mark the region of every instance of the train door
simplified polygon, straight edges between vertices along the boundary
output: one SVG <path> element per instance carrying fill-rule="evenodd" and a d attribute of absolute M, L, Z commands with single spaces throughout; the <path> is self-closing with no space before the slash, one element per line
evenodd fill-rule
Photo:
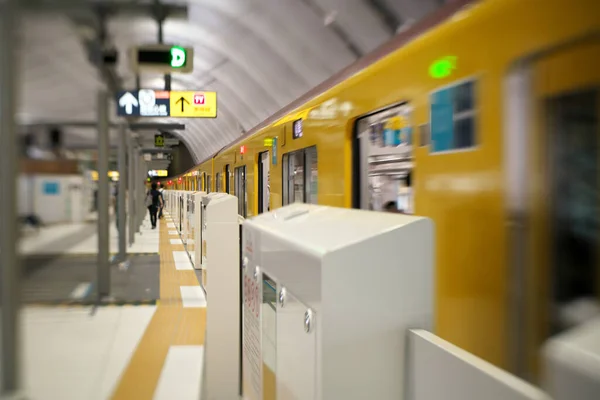
<path fill-rule="evenodd" d="M 228 163 L 225 167 L 225 192 L 229 194 L 231 194 L 231 173 L 230 166 Z"/>
<path fill-rule="evenodd" d="M 283 205 L 291 204 L 295 202 L 300 202 L 313 204 L 317 204 L 318 200 L 318 163 L 317 150 L 316 146 L 307 148 L 284 154 L 282 158 L 283 188 L 282 201 Z"/>
<path fill-rule="evenodd" d="M 506 82 L 505 108 L 506 112 L 505 143 L 509 213 L 510 265 L 512 288 L 513 363 L 517 373 L 531 380 L 535 380 L 539 369 L 539 346 L 548 338 L 574 326 L 600 312 L 600 109 L 600 72 L 595 61 L 600 53 L 600 40 L 595 38 L 557 49 L 551 49 L 533 61 L 521 64 L 513 69 Z"/>
<path fill-rule="evenodd" d="M 235 194 L 238 198 L 238 214 L 246 219 L 247 213 L 247 203 L 246 180 L 246 166 L 236 167 L 234 174 L 235 186 L 234 188 Z"/>
<path fill-rule="evenodd" d="M 211 175 L 207 174 L 206 177 L 207 181 L 206 182 L 206 193 L 211 193 L 212 189 L 212 179 Z"/>
<path fill-rule="evenodd" d="M 266 151 L 259 154 L 258 167 L 259 184 L 258 193 L 258 213 L 268 212 L 270 209 L 270 160 L 269 151 Z"/>
<path fill-rule="evenodd" d="M 222 174 L 219 172 L 216 173 L 215 182 L 215 191 L 218 192 L 222 192 Z"/>
<path fill-rule="evenodd" d="M 399 211 L 412 214 L 414 206 L 411 178 L 413 168 L 412 123 L 411 119 L 412 107 L 406 103 L 373 113 L 360 118 L 356 123 L 354 149 L 354 183 L 353 206 L 362 209 L 382 211 Z"/>

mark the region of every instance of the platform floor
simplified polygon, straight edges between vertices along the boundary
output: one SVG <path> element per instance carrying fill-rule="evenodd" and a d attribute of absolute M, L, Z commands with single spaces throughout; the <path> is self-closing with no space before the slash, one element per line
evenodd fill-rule
<path fill-rule="evenodd" d="M 123 307 L 100 307 L 93 312 L 91 307 L 58 308 L 40 307 L 26 307 L 22 313 L 23 377 L 25 392 L 29 399 L 58 400 L 104 400 L 110 398 L 119 380 L 156 310 L 156 306 L 125 306 Z"/>
<path fill-rule="evenodd" d="M 21 317 L 23 357 L 23 381 L 26 395 L 31 399 L 58 400 L 82 399 L 171 400 L 199 400 L 201 386 L 206 316 L 206 298 L 200 286 L 194 268 L 177 254 L 185 250 L 181 243 L 172 244 L 167 225 L 170 221 L 161 220 L 159 229 L 150 231 L 147 223 L 138 240 L 138 248 L 155 246 L 159 255 L 139 256 L 138 269 L 148 276 L 155 276 L 159 286 L 151 289 L 159 298 L 155 305 L 51 306 L 25 305 Z M 89 281 L 89 265 L 93 257 L 77 255 L 84 246 L 80 243 L 69 245 L 65 254 L 45 253 L 56 236 L 46 231 L 39 234 L 37 247 L 29 244 L 28 261 L 37 258 L 38 264 L 32 266 L 26 274 L 35 277 L 36 289 L 25 295 L 48 296 L 46 300 L 55 300 L 58 292 L 42 292 L 44 281 L 61 280 L 46 276 L 53 267 L 67 284 L 60 288 L 60 299 L 90 290 L 75 284 Z M 62 239 L 80 232 L 81 226 L 58 229 L 63 233 Z M 133 293 L 125 284 L 123 288 Z M 137 279 L 134 273 L 129 279 Z M 75 273 L 79 278 L 73 279 Z"/>
<path fill-rule="evenodd" d="M 160 269 L 160 298 L 157 308 L 113 394 L 112 399 L 117 400 L 147 399 L 162 400 L 196 400 L 200 397 L 206 316 L 206 299 L 197 279 L 195 271 L 182 259 L 176 255 L 185 250 L 181 243 L 172 244 L 170 240 L 173 236 L 169 234 L 167 226 L 171 221 L 167 214 L 165 219 L 161 220 L 159 252 L 161 260 Z"/>
<path fill-rule="evenodd" d="M 97 255 L 84 255 L 48 256 L 25 256 L 22 267 L 25 273 L 23 287 L 23 300 L 25 304 L 74 302 L 87 303 L 96 301 Z M 149 303 L 155 301 L 159 298 L 159 282 L 160 258 L 158 254 L 150 255 L 141 255 L 129 254 L 129 265 L 125 268 L 117 264 L 111 265 L 110 284 L 111 302 L 134 304 L 139 303 Z"/>
<path fill-rule="evenodd" d="M 20 246 L 21 252 L 24 256 L 35 255 L 97 254 L 98 238 L 96 220 L 80 223 L 66 224 L 43 227 L 36 233 L 32 233 L 21 239 Z M 128 253 L 137 254 L 159 253 L 159 229 L 151 230 L 149 219 L 145 219 L 140 232 L 135 233 L 134 245 L 128 247 Z M 109 225 L 110 249 L 111 254 L 118 252 L 118 231 L 115 223 L 112 219 Z"/>

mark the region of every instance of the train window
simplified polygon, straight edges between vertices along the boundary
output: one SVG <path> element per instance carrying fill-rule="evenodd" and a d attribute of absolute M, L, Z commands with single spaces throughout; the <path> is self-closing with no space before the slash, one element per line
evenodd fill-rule
<path fill-rule="evenodd" d="M 225 167 L 225 192 L 229 194 L 231 194 L 231 175 L 230 166 L 228 163 Z"/>
<path fill-rule="evenodd" d="M 222 174 L 218 172 L 217 174 L 216 172 L 216 177 L 215 186 L 216 184 L 215 191 L 217 192 L 221 192 L 222 190 Z"/>
<path fill-rule="evenodd" d="M 317 204 L 318 183 L 317 150 L 315 146 L 289 153 L 283 155 L 283 205 L 299 202 Z"/>
<path fill-rule="evenodd" d="M 476 115 L 475 82 L 471 80 L 454 85 L 438 90 L 431 95 L 430 104 L 430 138 L 432 145 L 432 153 L 444 152 L 471 148 L 476 145 L 475 119 Z"/>
<path fill-rule="evenodd" d="M 202 191 L 206 192 L 207 191 L 206 180 L 206 173 L 203 172 L 202 175 Z"/>
<path fill-rule="evenodd" d="M 211 175 L 206 175 L 207 180 L 206 181 L 206 192 L 209 193 L 212 191 L 212 186 Z"/>
<path fill-rule="evenodd" d="M 412 213 L 413 196 L 410 180 L 410 174 L 413 168 L 412 107 L 407 102 L 366 116 L 359 119 L 356 124 L 357 146 L 353 151 L 359 156 L 354 159 L 356 172 L 354 178 L 360 180 L 353 185 L 360 190 L 355 191 L 354 200 L 355 206 L 363 209 L 397 211 Z"/>
<path fill-rule="evenodd" d="M 305 150 L 305 169 L 307 176 L 307 183 L 305 189 L 305 198 L 307 203 L 313 204 L 317 204 L 317 187 L 318 181 L 317 158 L 317 154 L 316 147 L 310 147 Z"/>
<path fill-rule="evenodd" d="M 270 168 L 271 160 L 269 151 L 259 153 L 258 168 L 259 181 L 258 196 L 258 212 L 261 213 L 266 212 L 270 210 Z"/>
<path fill-rule="evenodd" d="M 550 253 L 551 299 L 550 309 L 554 312 L 551 319 L 551 334 L 557 334 L 585 320 L 586 312 L 573 312 L 593 306 L 596 310 L 600 291 L 598 275 L 599 255 L 597 248 L 600 241 L 600 223 L 598 201 L 600 190 L 600 153 L 598 145 L 600 98 L 600 91 L 590 89 L 561 95 L 546 100 L 545 107 L 547 121 L 549 152 L 548 167 L 549 175 L 551 206 L 549 210 L 550 224 L 549 236 L 551 241 L 548 249 Z"/>
<path fill-rule="evenodd" d="M 244 166 L 235 168 L 234 176 L 234 180 L 235 186 L 234 188 L 235 194 L 238 198 L 238 214 L 245 218 L 247 216 L 246 211 L 247 202 L 246 183 L 246 167 Z"/>

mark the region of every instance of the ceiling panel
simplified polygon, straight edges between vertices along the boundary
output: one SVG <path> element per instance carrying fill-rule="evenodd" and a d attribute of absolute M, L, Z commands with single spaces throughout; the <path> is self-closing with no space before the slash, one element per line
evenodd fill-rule
<path fill-rule="evenodd" d="M 173 75 L 172 86 L 174 90 L 215 90 L 218 94 L 218 117 L 214 120 L 188 119 L 179 121 L 186 124 L 186 130 L 176 133 L 189 148 L 196 162 L 203 160 L 357 58 L 353 46 L 364 54 L 390 38 L 391 32 L 373 6 L 373 0 L 191 0 L 164 2 L 188 4 L 188 20 L 166 20 L 163 31 L 165 42 L 194 47 L 194 73 Z M 89 61 L 82 41 L 91 34 L 66 15 L 47 14 L 43 15 L 26 15 L 21 34 L 23 44 L 21 52 L 19 118 L 21 122 L 93 121 L 96 117 L 97 90 L 103 86 L 99 74 Z M 117 17 L 110 18 L 107 28 L 110 41 L 119 49 L 121 59 L 117 71 L 127 89 L 135 87 L 135 77 L 129 68 L 126 55 L 128 49 L 138 44 L 157 42 L 157 23 L 149 18 Z M 440 0 L 376 0 L 387 5 L 386 9 L 402 21 L 419 18 L 441 4 Z M 68 133 L 67 140 L 93 143 L 96 135 L 92 128 Z M 164 87 L 163 76 L 156 74 L 142 74 L 142 86 L 157 89 Z M 114 101 L 111 101 L 111 119 L 116 122 Z"/>

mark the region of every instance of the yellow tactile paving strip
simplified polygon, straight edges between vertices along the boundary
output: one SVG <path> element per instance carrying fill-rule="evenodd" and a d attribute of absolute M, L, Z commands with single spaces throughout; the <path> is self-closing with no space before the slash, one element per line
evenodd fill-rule
<path fill-rule="evenodd" d="M 183 308 L 180 290 L 180 286 L 188 286 L 199 285 L 195 272 L 188 270 L 176 270 L 173 258 L 172 251 L 184 251 L 183 245 L 172 245 L 169 240 L 174 237 L 169 235 L 165 219 L 160 221 L 160 232 L 159 251 L 161 259 L 160 270 L 160 300 L 157 304 L 157 309 L 120 380 L 112 396 L 112 400 L 152 400 L 170 345 L 202 345 L 204 341 L 206 318 L 206 308 Z"/>

